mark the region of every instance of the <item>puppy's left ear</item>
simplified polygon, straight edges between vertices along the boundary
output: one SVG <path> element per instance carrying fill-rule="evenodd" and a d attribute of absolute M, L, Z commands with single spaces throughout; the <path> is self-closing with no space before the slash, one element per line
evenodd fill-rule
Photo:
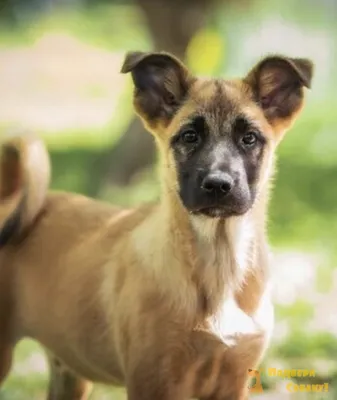
<path fill-rule="evenodd" d="M 303 106 L 304 94 L 304 88 L 310 88 L 313 74 L 313 64 L 310 60 L 301 58 L 290 58 L 282 56 L 269 56 L 257 64 L 251 71 L 244 80 L 251 87 L 255 101 L 260 105 L 267 119 L 276 131 L 284 131 L 289 128 Z"/>
<path fill-rule="evenodd" d="M 133 81 L 135 87 L 134 96 L 134 104 L 136 111 L 151 130 L 155 130 L 160 126 L 166 126 L 170 121 L 184 100 L 189 88 L 192 79 L 186 67 L 175 57 L 167 53 L 153 53 L 131 52 L 126 55 L 121 71 L 123 73 L 131 72 Z"/>

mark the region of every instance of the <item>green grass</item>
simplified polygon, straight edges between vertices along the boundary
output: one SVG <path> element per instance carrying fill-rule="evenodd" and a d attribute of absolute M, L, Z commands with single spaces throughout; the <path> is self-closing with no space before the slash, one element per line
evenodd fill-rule
<path fill-rule="evenodd" d="M 45 400 L 46 396 L 48 380 L 48 373 L 47 364 L 44 365 L 43 360 L 44 355 L 40 347 L 33 340 L 23 340 L 17 347 L 15 353 L 14 366 L 8 378 L 0 391 L 0 400 Z M 108 388 L 101 385 L 95 385 L 91 398 L 91 400 L 125 400 L 125 392 L 121 389 Z"/>
<path fill-rule="evenodd" d="M 140 48 L 149 49 L 151 44 L 147 31 L 144 27 L 140 14 L 136 7 L 124 5 L 103 5 L 81 10 L 62 8 L 54 10 L 51 14 L 33 18 L 29 20 L 24 24 L 11 28 L 5 25 L 0 25 L 0 47 L 15 47 L 25 45 L 32 45 L 35 41 L 46 33 L 61 32 L 77 37 L 86 42 L 102 48 L 113 50 L 124 50 L 130 48 Z"/>
<path fill-rule="evenodd" d="M 35 371 L 29 362 L 30 358 L 33 354 L 41 354 L 41 348 L 34 342 L 29 340 L 25 340 L 18 345 L 15 352 L 14 367 L 0 392 L 0 400 L 24 400 L 33 399 L 35 400 L 44 399 L 43 392 L 45 391 L 47 375 L 46 373 L 40 373 Z"/>

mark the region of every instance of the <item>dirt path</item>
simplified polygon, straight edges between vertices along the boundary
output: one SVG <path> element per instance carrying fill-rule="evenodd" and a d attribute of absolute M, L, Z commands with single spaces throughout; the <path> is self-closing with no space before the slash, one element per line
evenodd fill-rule
<path fill-rule="evenodd" d="M 84 44 L 72 37 L 61 34 L 45 35 L 31 47 L 22 47 L 6 49 L 0 49 L 0 88 L 3 99 L 0 103 L 0 126 L 6 124 L 18 124 L 31 129 L 36 129 L 43 132 L 56 131 L 76 130 L 105 127 L 110 120 L 120 94 L 124 87 L 126 80 L 119 72 L 124 54 L 113 53 Z"/>

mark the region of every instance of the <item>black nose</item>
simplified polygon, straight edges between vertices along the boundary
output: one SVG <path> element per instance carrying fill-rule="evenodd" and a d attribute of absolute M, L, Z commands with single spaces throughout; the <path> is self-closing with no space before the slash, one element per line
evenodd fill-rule
<path fill-rule="evenodd" d="M 224 195 L 228 194 L 231 190 L 233 186 L 234 182 L 232 177 L 228 174 L 224 172 L 215 172 L 211 173 L 204 178 L 201 186 L 204 191 L 211 193 L 211 192 L 218 193 Z"/>

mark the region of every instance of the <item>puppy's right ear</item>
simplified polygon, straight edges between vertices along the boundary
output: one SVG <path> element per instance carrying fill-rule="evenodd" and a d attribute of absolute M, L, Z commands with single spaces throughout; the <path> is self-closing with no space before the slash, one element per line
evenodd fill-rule
<path fill-rule="evenodd" d="M 254 100 L 258 103 L 269 123 L 273 126 L 278 138 L 281 138 L 285 131 L 289 129 L 304 104 L 304 88 L 310 88 L 314 69 L 313 63 L 309 59 L 297 58 L 292 58 L 280 55 L 264 57 L 250 72 L 244 80 L 252 89 Z"/>
<path fill-rule="evenodd" d="M 155 53 L 131 52 L 126 55 L 121 71 L 123 73 L 131 72 L 133 81 L 135 87 L 134 96 L 134 105 L 137 112 L 151 130 L 167 126 L 174 115 L 183 102 L 187 94 L 192 78 L 183 63 L 173 56 L 165 52 Z"/>

